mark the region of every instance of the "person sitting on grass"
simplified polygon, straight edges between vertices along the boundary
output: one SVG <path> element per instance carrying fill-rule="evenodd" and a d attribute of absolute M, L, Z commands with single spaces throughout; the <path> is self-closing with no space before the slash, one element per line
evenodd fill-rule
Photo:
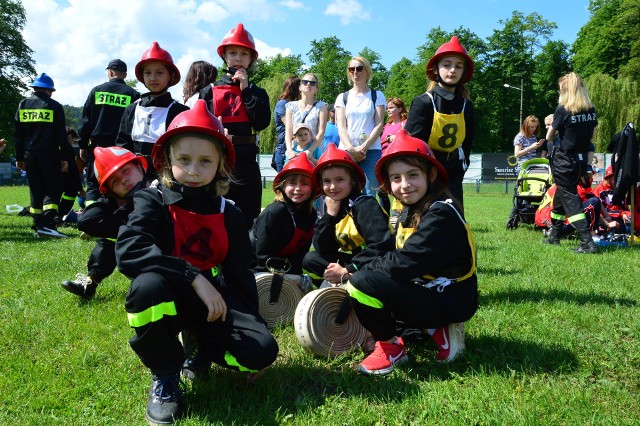
<path fill-rule="evenodd" d="M 376 174 L 383 190 L 390 193 L 405 206 L 396 234 L 396 249 L 372 260 L 357 271 L 349 272 L 346 288 L 358 319 L 376 340 L 374 351 L 359 364 L 358 372 L 371 375 L 383 375 L 391 373 L 396 365 L 409 361 L 403 340 L 397 333 L 397 321 L 401 321 L 409 327 L 427 330 L 439 348 L 435 359 L 440 362 L 452 362 L 464 350 L 464 323 L 474 315 L 478 307 L 478 294 L 474 238 L 458 204 L 447 187 L 448 181 L 447 173 L 425 142 L 408 134 L 406 130 L 401 130 L 376 165 Z"/>
<path fill-rule="evenodd" d="M 90 255 L 87 265 L 88 274 L 78 273 L 74 280 L 66 280 L 61 284 L 64 289 L 84 299 L 90 299 L 94 297 L 98 284 L 104 279 L 112 274 L 116 267 L 115 244 L 120 226 L 126 224 L 130 213 L 133 209 L 133 196 L 139 190 L 147 186 L 145 175 L 147 167 L 147 162 L 145 158 L 134 154 L 125 148 L 115 147 L 95 147 L 94 152 L 94 174 L 97 180 L 102 197 L 94 203 L 88 205 L 84 211 L 78 217 L 78 229 L 91 236 L 98 238 L 97 242 Z"/>
<path fill-rule="evenodd" d="M 197 100 L 193 108 L 178 115 L 154 145 L 152 157 L 160 178 L 159 185 L 136 193 L 135 206 L 126 225 L 121 226 L 116 245 L 116 256 L 119 270 L 132 279 L 125 304 L 130 326 L 136 331 L 129 344 L 153 375 L 147 403 L 146 416 L 151 424 L 171 424 L 182 412 L 183 401 L 180 374 L 183 364 L 196 372 L 195 377 L 207 377 L 212 361 L 223 367 L 246 373 L 249 381 L 255 380 L 263 370 L 274 362 L 278 353 L 278 345 L 260 316 L 256 281 L 251 269 L 252 254 L 248 231 L 241 211 L 223 197 L 229 186 L 230 172 L 235 164 L 235 150 L 220 121 L 209 112 L 204 100 Z M 198 349 L 197 356 L 185 362 L 185 352 L 177 334 L 185 328 L 196 334 Z"/>
<path fill-rule="evenodd" d="M 275 200 L 265 208 L 255 221 L 251 233 L 254 250 L 256 272 L 267 272 L 269 266 L 277 267 L 286 262 L 289 266 L 288 273 L 298 275 L 303 275 L 302 259 L 309 250 L 311 244 L 316 216 L 316 212 L 313 206 L 314 199 L 317 194 L 316 186 L 312 180 L 313 166 L 304 152 L 288 162 L 274 179 L 273 188 L 275 194 Z M 303 291 L 308 291 L 311 281 L 308 275 L 304 275 L 300 285 Z M 271 265 L 274 260 L 280 265 Z"/>

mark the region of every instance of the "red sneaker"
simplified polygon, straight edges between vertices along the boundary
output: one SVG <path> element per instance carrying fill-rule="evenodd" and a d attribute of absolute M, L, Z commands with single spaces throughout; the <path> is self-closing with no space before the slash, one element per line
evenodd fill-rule
<path fill-rule="evenodd" d="M 358 368 L 358 371 L 364 374 L 377 375 L 385 375 L 391 373 L 393 370 L 395 365 L 403 363 L 409 360 L 408 356 L 405 349 L 404 343 L 401 338 L 398 338 L 398 343 L 387 343 L 380 341 L 376 341 L 374 351 L 362 361 Z"/>
<path fill-rule="evenodd" d="M 464 335 L 464 323 L 453 323 L 441 328 L 437 329 L 432 337 L 434 341 L 437 345 L 439 350 L 436 356 L 436 361 L 447 363 L 451 362 L 461 354 L 465 350 Z"/>

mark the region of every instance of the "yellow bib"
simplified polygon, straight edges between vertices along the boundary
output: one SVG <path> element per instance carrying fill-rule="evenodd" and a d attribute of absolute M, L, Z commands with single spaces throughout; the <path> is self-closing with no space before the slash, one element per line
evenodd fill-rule
<path fill-rule="evenodd" d="M 456 213 L 466 229 L 468 242 L 472 253 L 471 266 L 470 270 L 466 274 L 461 277 L 446 277 L 454 281 L 459 282 L 468 278 L 475 273 L 477 268 L 476 245 L 470 226 L 465 221 L 449 199 L 446 201 L 438 201 L 434 203 L 443 203 L 450 206 Z M 403 228 L 402 224 L 399 224 L 396 234 L 396 248 L 402 248 L 409 237 L 415 232 L 415 228 Z M 436 278 L 426 273 L 423 277 L 429 280 L 433 280 Z"/>
<path fill-rule="evenodd" d="M 335 229 L 337 241 L 341 251 L 346 252 L 350 252 L 358 248 L 363 248 L 365 244 L 365 240 L 360 234 L 351 215 L 350 211 L 341 221 L 336 224 Z"/>
<path fill-rule="evenodd" d="M 466 136 L 466 126 L 464 117 L 464 113 L 466 105 L 466 98 L 464 101 L 463 107 L 461 112 L 457 114 L 444 114 L 437 111 L 434 99 L 431 93 L 427 92 L 427 95 L 431 98 L 434 111 L 434 117 L 428 144 L 432 150 L 444 152 L 451 152 L 460 147 Z"/>

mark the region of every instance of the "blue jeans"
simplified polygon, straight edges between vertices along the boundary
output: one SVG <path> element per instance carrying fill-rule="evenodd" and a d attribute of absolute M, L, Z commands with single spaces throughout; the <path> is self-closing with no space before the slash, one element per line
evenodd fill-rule
<path fill-rule="evenodd" d="M 286 146 L 285 144 L 280 144 L 282 145 L 277 145 L 275 149 L 275 157 L 276 169 L 279 174 L 280 170 L 281 172 L 285 162 L 285 158 Z"/>
<path fill-rule="evenodd" d="M 366 151 L 367 153 L 365 159 L 357 163 L 361 168 L 364 172 L 366 177 L 366 183 L 363 189 L 363 193 L 367 195 L 373 196 L 375 199 L 379 186 L 375 173 L 375 166 L 378 160 L 381 158 L 382 152 L 380 149 Z"/>

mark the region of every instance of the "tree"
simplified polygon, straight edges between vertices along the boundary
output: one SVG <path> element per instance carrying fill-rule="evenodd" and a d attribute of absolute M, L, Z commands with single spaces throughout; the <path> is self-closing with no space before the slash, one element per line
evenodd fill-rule
<path fill-rule="evenodd" d="M 411 101 L 417 94 L 414 89 L 412 76 L 414 72 L 415 65 L 407 58 L 403 57 L 401 60 L 392 65 L 389 74 L 389 79 L 386 87 L 385 96 L 388 99 L 394 97 L 402 99 L 409 109 Z"/>
<path fill-rule="evenodd" d="M 640 6 L 636 0 L 591 0 L 589 7 L 591 18 L 580 30 L 572 48 L 572 63 L 575 71 L 584 78 L 594 74 L 602 73 L 617 78 L 622 70 L 627 73 L 634 69 L 634 65 L 640 58 L 640 47 L 637 36 L 640 31 Z M 631 61 L 631 52 L 635 45 L 635 58 Z M 636 74 L 629 77 L 640 79 Z M 630 69 L 625 67 L 631 62 Z"/>
<path fill-rule="evenodd" d="M 363 57 L 369 61 L 372 67 L 372 74 L 371 79 L 369 84 L 373 89 L 378 90 L 384 92 L 386 88 L 389 77 L 389 71 L 381 64 L 380 59 L 380 55 L 376 52 L 366 47 L 359 53 L 359 56 Z"/>
<path fill-rule="evenodd" d="M 553 113 L 558 103 L 558 79 L 571 71 L 568 54 L 569 50 L 569 46 L 563 41 L 549 41 L 534 58 L 534 70 L 531 76 L 531 87 L 534 94 L 532 101 L 532 113 L 536 115 L 541 121 L 549 114 Z"/>
<path fill-rule="evenodd" d="M 27 45 L 22 36 L 22 30 L 26 22 L 25 10 L 19 1 L 9 0 L 0 0 L 0 137 L 8 138 L 13 132 L 13 120 L 18 103 L 28 89 L 25 81 L 31 81 L 35 75 L 34 63 L 31 57 L 33 52 Z M 13 150 L 12 146 L 1 155 L 7 159 Z"/>
<path fill-rule="evenodd" d="M 276 56 L 265 59 L 258 59 L 252 68 L 251 73 L 251 81 L 258 86 L 262 87 L 262 81 L 277 75 L 283 75 L 287 76 L 292 75 L 298 75 L 302 73 L 303 63 L 300 55 L 290 55 L 284 56 L 278 53 Z"/>
<path fill-rule="evenodd" d="M 330 103 L 334 102 L 338 94 L 348 90 L 350 87 L 347 77 L 347 68 L 349 60 L 352 56 L 351 53 L 342 48 L 340 40 L 334 36 L 330 36 L 317 41 L 315 39 L 311 41 L 311 49 L 307 55 L 311 63 L 310 71 L 315 73 L 318 77 L 319 81 L 319 89 L 318 98 Z"/>

